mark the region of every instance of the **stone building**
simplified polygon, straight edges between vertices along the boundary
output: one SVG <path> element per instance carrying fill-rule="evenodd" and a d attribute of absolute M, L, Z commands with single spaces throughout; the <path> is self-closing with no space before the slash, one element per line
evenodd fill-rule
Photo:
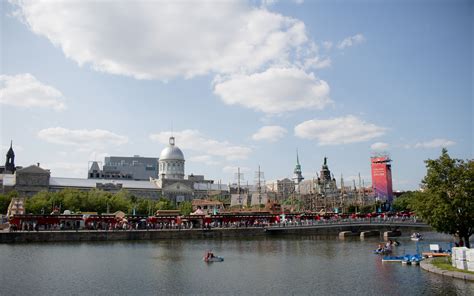
<path fill-rule="evenodd" d="M 93 161 L 88 172 L 88 179 L 117 179 L 140 180 L 148 180 L 151 178 L 158 178 L 158 158 L 148 157 L 142 157 L 138 155 L 131 157 L 113 156 L 105 157 L 103 166 L 101 170 L 98 161 Z"/>
<path fill-rule="evenodd" d="M 134 180 L 134 177 L 130 178 L 117 177 L 112 175 L 108 179 L 101 175 L 104 171 L 94 162 L 88 172 L 90 178 L 86 179 L 80 178 L 74 178 L 52 177 L 49 170 L 41 168 L 39 164 L 19 169 L 15 167 L 14 173 L 0 174 L 1 188 L 4 193 L 15 190 L 23 197 L 29 197 L 41 191 L 59 191 L 67 188 L 87 191 L 97 189 L 114 193 L 122 190 L 126 190 L 137 197 L 157 199 L 164 197 L 175 203 L 190 201 L 194 198 L 207 198 L 210 194 L 224 196 L 228 195 L 228 187 L 220 184 L 216 184 L 211 180 L 207 180 L 201 175 L 189 175 L 186 179 L 184 168 L 185 159 L 182 151 L 175 144 L 175 138 L 171 137 L 168 146 L 163 149 L 155 167 L 159 168 L 159 178 L 150 177 L 145 180 Z M 7 154 L 7 161 L 10 169 L 13 162 L 14 154 L 11 148 Z M 155 159 L 150 157 L 152 166 Z"/>
<path fill-rule="evenodd" d="M 18 192 L 20 196 L 25 197 L 30 197 L 41 191 L 49 191 L 50 171 L 42 168 L 38 165 L 33 165 L 17 170 L 13 176 L 11 174 L 13 183 L 6 184 L 4 183 L 4 188 L 7 187 L 5 191 L 7 192 L 13 190 L 13 189 Z M 5 175 L 4 180 L 5 182 Z"/>
<path fill-rule="evenodd" d="M 281 201 L 287 199 L 294 193 L 295 193 L 296 186 L 294 181 L 289 179 L 290 178 L 284 178 L 284 179 L 273 181 L 266 182 L 266 191 L 269 193 L 275 193 L 277 199 Z M 306 181 L 301 181 L 304 182 Z"/>

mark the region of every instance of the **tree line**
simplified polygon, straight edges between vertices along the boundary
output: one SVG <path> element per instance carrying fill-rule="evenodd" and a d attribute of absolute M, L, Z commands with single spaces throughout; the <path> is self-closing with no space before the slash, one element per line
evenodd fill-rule
<path fill-rule="evenodd" d="M 42 191 L 27 199 L 25 205 L 25 211 L 29 214 L 49 214 L 57 209 L 62 213 L 65 209 L 75 213 L 82 212 L 113 213 L 117 211 L 122 211 L 128 214 L 145 215 L 153 215 L 158 210 L 180 210 L 181 214 L 188 215 L 192 210 L 192 204 L 188 201 L 182 202 L 177 206 L 169 200 L 163 197 L 158 200 L 154 200 L 147 198 L 141 198 L 137 197 L 126 190 L 122 190 L 118 192 L 114 193 L 96 189 L 88 191 L 82 191 L 75 189 L 64 189 L 57 192 L 50 192 Z M 0 212 L 5 214 L 12 197 L 18 196 L 17 192 L 13 191 L 7 194 L 0 194 Z"/>

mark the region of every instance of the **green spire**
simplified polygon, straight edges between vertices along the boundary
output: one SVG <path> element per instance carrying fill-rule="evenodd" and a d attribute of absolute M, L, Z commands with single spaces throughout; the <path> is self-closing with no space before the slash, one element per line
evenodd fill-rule
<path fill-rule="evenodd" d="M 297 162 L 294 171 L 294 175 L 293 180 L 295 180 L 295 182 L 299 184 L 304 178 L 303 177 L 301 173 L 301 166 L 299 160 L 299 158 L 298 149 L 296 150 L 297 158 Z"/>
<path fill-rule="evenodd" d="M 297 159 L 297 166 L 300 166 L 299 160 L 298 149 L 296 149 Z"/>

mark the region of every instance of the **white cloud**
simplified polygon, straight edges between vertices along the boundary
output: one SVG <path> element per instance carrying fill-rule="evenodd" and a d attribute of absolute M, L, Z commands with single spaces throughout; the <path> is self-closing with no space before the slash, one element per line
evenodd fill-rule
<path fill-rule="evenodd" d="M 325 58 L 316 57 L 312 57 L 305 60 L 304 64 L 304 68 L 307 69 L 312 68 L 317 69 L 321 69 L 325 68 L 330 67 L 332 62 L 330 58 L 329 57 Z"/>
<path fill-rule="evenodd" d="M 377 143 L 373 143 L 370 147 L 371 150 L 374 150 L 379 151 L 388 149 L 389 145 L 387 143 L 381 142 L 375 142 Z"/>
<path fill-rule="evenodd" d="M 51 143 L 63 145 L 74 146 L 84 151 L 88 151 L 91 149 L 103 147 L 109 145 L 122 145 L 128 143 L 128 138 L 124 136 L 118 135 L 110 131 L 97 129 L 93 130 L 87 130 L 83 129 L 77 130 L 72 130 L 60 127 L 53 128 L 49 128 L 38 131 L 38 137 L 41 139 Z"/>
<path fill-rule="evenodd" d="M 271 6 L 275 4 L 278 0 L 261 0 L 261 3 L 262 7 Z"/>
<path fill-rule="evenodd" d="M 170 136 L 174 136 L 176 140 L 176 145 L 182 149 L 185 150 L 195 151 L 216 157 L 222 157 L 227 160 L 240 159 L 245 159 L 252 151 L 249 147 L 234 145 L 226 141 L 220 141 L 208 138 L 197 130 L 184 130 L 179 132 L 162 132 L 150 135 L 150 139 L 164 144 L 168 144 Z"/>
<path fill-rule="evenodd" d="M 11 76 L 7 75 L 0 75 L 0 104 L 8 105 L 25 108 L 34 108 L 38 107 L 45 108 L 50 108 L 59 111 L 64 110 L 66 107 L 63 95 L 60 91 L 51 86 L 44 84 L 39 81 L 32 75 L 28 73 Z"/>
<path fill-rule="evenodd" d="M 75 61 L 80 65 L 90 65 L 94 70 L 115 74 L 130 76 L 140 79 L 158 79 L 165 80 L 183 76 L 188 78 L 209 73 L 228 73 L 257 71 L 268 64 L 286 62 L 293 58 L 294 54 L 310 43 L 304 23 L 299 20 L 269 11 L 263 6 L 257 7 L 253 1 L 167 1 L 53 1 L 39 0 L 33 1 L 11 0 L 16 8 L 15 15 L 25 23 L 33 33 L 45 37 L 52 43 L 63 51 L 66 57 Z"/>
<path fill-rule="evenodd" d="M 287 134 L 287 130 L 284 128 L 280 126 L 273 125 L 271 126 L 264 126 L 259 129 L 256 133 L 252 135 L 252 139 L 256 141 L 264 141 L 275 142 L 282 138 Z"/>
<path fill-rule="evenodd" d="M 323 47 L 327 50 L 330 50 L 333 46 L 333 42 L 329 41 L 325 41 L 322 43 Z"/>
<path fill-rule="evenodd" d="M 271 68 L 263 72 L 250 75 L 234 75 L 227 79 L 217 79 L 214 88 L 214 93 L 220 97 L 226 104 L 233 105 L 240 105 L 249 108 L 267 113 L 276 114 L 303 109 L 322 109 L 332 102 L 329 96 L 330 87 L 324 80 L 320 80 L 315 77 L 313 73 L 308 74 L 301 70 L 296 68 Z"/>
<path fill-rule="evenodd" d="M 365 41 L 365 37 L 361 34 L 356 34 L 356 35 L 348 37 L 343 40 L 339 43 L 337 47 L 340 49 L 342 49 L 353 46 L 361 43 Z"/>
<path fill-rule="evenodd" d="M 301 123 L 295 127 L 295 135 L 301 138 L 317 140 L 319 145 L 332 145 L 353 143 L 367 141 L 382 135 L 385 133 L 386 129 L 364 121 L 352 115 L 348 115 L 348 116 L 324 120 L 313 119 Z"/>
<path fill-rule="evenodd" d="M 456 144 L 455 142 L 450 140 L 437 138 L 430 141 L 420 142 L 415 144 L 414 148 L 444 148 L 455 145 Z"/>

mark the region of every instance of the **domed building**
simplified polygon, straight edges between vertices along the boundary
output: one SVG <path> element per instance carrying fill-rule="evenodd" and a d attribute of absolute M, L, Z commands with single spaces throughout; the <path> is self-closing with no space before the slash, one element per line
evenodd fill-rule
<path fill-rule="evenodd" d="M 180 148 L 175 145 L 175 137 L 170 137 L 169 141 L 169 145 L 163 149 L 159 157 L 159 179 L 168 179 L 183 180 L 185 175 L 185 162 L 184 155 Z"/>

